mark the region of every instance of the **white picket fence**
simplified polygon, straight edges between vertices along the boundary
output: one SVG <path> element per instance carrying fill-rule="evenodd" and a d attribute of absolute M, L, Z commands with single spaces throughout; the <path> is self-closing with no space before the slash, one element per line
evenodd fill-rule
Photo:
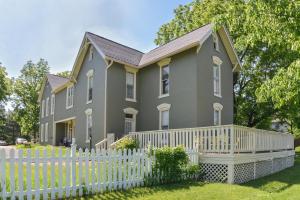
<path fill-rule="evenodd" d="M 126 189 L 143 185 L 145 176 L 151 176 L 152 163 L 154 158 L 148 156 L 147 152 L 143 149 L 125 151 L 107 150 L 96 151 L 92 150 L 91 153 L 86 149 L 84 152 L 80 149 L 77 153 L 75 147 L 66 150 L 65 156 L 60 148 L 57 154 L 53 149 L 50 153 L 45 150 L 40 153 L 39 149 L 32 153 L 28 148 L 26 158 L 22 150 L 11 150 L 10 155 L 6 158 L 4 150 L 1 150 L 0 169 L 0 196 L 3 200 L 7 198 L 14 199 L 51 199 L 64 198 L 77 196 L 81 196 L 85 193 L 99 193 L 114 190 Z M 192 163 L 198 163 L 198 153 L 193 151 L 188 151 Z"/>

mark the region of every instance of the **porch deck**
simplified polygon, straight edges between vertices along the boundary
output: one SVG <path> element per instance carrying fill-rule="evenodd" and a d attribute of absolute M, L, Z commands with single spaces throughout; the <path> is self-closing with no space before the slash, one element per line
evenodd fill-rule
<path fill-rule="evenodd" d="M 181 129 L 163 130 L 139 132 L 131 132 L 126 137 L 134 138 L 139 141 L 140 148 L 146 148 L 150 145 L 157 148 L 167 146 L 174 147 L 179 145 L 183 145 L 187 149 L 193 150 L 199 153 L 198 162 L 202 164 L 203 170 L 206 175 L 206 180 L 216 182 L 241 183 L 277 172 L 286 168 L 294 165 L 294 137 L 290 134 L 245 127 L 234 125 L 221 125 L 223 126 L 202 127 Z M 112 148 L 119 142 L 117 141 L 111 145 Z"/>

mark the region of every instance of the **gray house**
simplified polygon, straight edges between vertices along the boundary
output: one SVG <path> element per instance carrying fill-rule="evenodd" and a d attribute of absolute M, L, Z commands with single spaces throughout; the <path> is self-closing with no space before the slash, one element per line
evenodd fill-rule
<path fill-rule="evenodd" d="M 222 28 L 214 33 L 212 25 L 208 24 L 152 50 L 147 53 L 142 52 L 88 32 L 85 34 L 69 79 L 48 74 L 45 78 L 43 87 L 40 93 L 39 100 L 41 105 L 40 122 L 40 142 L 58 145 L 75 138 L 78 146 L 87 147 L 91 144 L 94 145 L 106 138 L 108 134 L 113 133 L 117 139 L 129 132 L 151 130 L 185 128 L 229 124 L 233 124 L 233 73 L 238 72 L 241 66 L 226 29 Z"/>

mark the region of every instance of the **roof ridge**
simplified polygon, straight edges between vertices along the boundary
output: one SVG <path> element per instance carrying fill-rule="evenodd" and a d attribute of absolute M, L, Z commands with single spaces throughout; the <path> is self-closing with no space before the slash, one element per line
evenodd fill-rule
<path fill-rule="evenodd" d="M 102 38 L 109 41 L 122 46 L 128 48 L 129 48 L 136 51 L 141 53 L 144 54 L 145 54 L 145 53 L 141 51 L 136 49 L 120 43 L 107 38 L 96 34 L 88 31 L 85 33 L 91 34 L 98 37 Z"/>
<path fill-rule="evenodd" d="M 69 78 L 61 76 L 56 74 L 48 73 L 48 75 L 56 76 L 57 77 L 62 78 L 69 79 Z"/>
<path fill-rule="evenodd" d="M 178 37 L 174 38 L 166 43 L 162 45 L 158 46 L 155 48 L 150 50 L 149 52 L 145 53 L 146 54 L 152 51 L 156 50 L 156 49 L 166 45 L 180 38 L 193 32 L 208 25 L 211 25 L 211 23 L 208 23 L 192 30 L 191 31 L 184 34 Z"/>

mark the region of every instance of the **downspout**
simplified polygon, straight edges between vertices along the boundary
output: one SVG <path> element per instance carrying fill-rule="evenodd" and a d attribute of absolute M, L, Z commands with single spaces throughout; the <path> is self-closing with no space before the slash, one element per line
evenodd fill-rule
<path fill-rule="evenodd" d="M 107 81 L 108 83 L 107 79 L 108 69 L 112 66 L 113 62 L 113 60 L 109 60 L 107 63 L 107 66 L 105 70 L 105 100 L 104 115 L 104 137 L 105 135 L 104 139 L 107 138 L 106 122 L 107 120 L 106 121 L 107 115 Z"/>

